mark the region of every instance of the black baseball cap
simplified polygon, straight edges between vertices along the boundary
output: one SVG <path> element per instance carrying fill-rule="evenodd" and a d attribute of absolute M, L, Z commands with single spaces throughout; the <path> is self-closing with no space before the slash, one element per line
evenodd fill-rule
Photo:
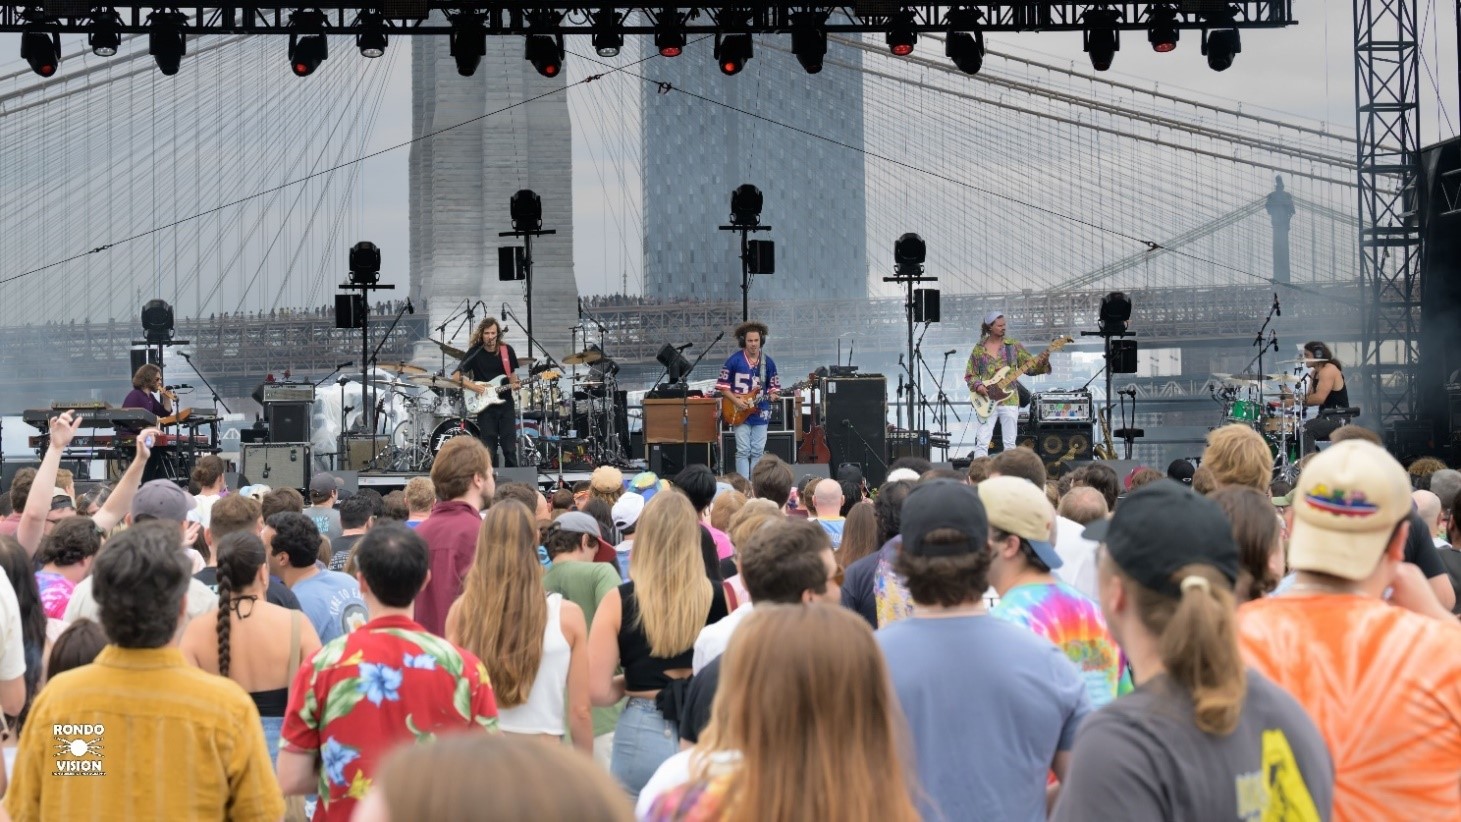
<path fill-rule="evenodd" d="M 1180 568 L 1193 563 L 1207 564 L 1217 569 L 1231 582 L 1236 581 L 1239 566 L 1238 551 L 1229 520 L 1218 505 L 1177 482 L 1157 481 L 1144 487 L 1122 499 L 1111 518 L 1091 523 L 1083 532 L 1084 538 L 1104 543 L 1108 553 L 1120 569 L 1144 587 L 1175 598 L 1181 595 L 1179 585 L 1171 578 Z"/>
<path fill-rule="evenodd" d="M 967 555 L 988 548 L 989 526 L 985 507 L 973 486 L 951 480 L 937 480 L 917 487 L 909 493 L 901 508 L 901 550 L 911 555 L 927 557 Z M 967 543 L 928 545 L 924 540 L 928 533 L 942 529 L 953 529 L 969 537 Z"/>
<path fill-rule="evenodd" d="M 1186 459 L 1181 458 L 1171 461 L 1167 469 L 1167 477 L 1173 480 L 1181 483 L 1187 486 L 1191 485 L 1196 469 L 1190 461 Z"/>

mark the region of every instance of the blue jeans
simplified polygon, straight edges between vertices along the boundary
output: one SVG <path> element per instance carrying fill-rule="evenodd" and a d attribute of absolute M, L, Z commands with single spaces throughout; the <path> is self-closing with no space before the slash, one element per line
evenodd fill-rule
<path fill-rule="evenodd" d="M 611 768 L 612 775 L 631 796 L 631 800 L 637 800 L 638 794 L 664 761 L 679 751 L 680 743 L 678 723 L 667 720 L 655 706 L 653 700 L 634 697 L 628 700 L 614 732 Z"/>
<path fill-rule="evenodd" d="M 283 717 L 260 716 L 261 722 L 271 763 L 276 763 L 279 750 Z"/>
<path fill-rule="evenodd" d="M 742 476 L 750 480 L 752 468 L 764 453 L 767 437 L 768 425 L 741 424 L 733 428 L 736 450 L 735 459 L 736 471 Z"/>

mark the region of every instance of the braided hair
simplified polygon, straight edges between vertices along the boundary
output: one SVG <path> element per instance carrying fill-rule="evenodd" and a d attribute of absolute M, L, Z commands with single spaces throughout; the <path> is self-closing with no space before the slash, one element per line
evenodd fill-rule
<path fill-rule="evenodd" d="M 239 604 L 244 598 L 237 595 L 238 591 L 250 585 L 267 559 L 264 545 L 258 536 L 245 530 L 226 535 L 218 544 L 216 574 L 219 603 L 217 626 L 219 675 L 226 677 L 230 674 L 230 648 L 231 612 L 239 615 L 241 620 L 249 615 L 240 611 Z"/>

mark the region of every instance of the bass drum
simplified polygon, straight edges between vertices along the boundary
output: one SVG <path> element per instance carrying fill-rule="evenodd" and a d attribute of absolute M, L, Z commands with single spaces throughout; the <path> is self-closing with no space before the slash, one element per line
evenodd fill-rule
<path fill-rule="evenodd" d="M 445 444 L 452 439 L 463 436 L 479 437 L 479 428 L 475 423 L 469 420 L 461 419 L 450 419 L 439 424 L 432 430 L 427 445 L 433 457 L 437 455 Z"/>

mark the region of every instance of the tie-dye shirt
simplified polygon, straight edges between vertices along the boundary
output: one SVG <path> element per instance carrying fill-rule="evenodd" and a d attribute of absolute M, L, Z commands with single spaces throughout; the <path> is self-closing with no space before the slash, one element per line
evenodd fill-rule
<path fill-rule="evenodd" d="M 1026 627 L 1060 647 L 1080 671 L 1092 706 L 1098 708 L 1131 691 L 1132 684 L 1125 658 L 1109 632 L 1098 604 L 1062 581 L 1051 584 L 1030 584 L 1017 586 L 1007 591 L 990 613 L 995 617 Z"/>
<path fill-rule="evenodd" d="M 68 604 L 75 589 L 75 584 L 62 575 L 38 570 L 35 575 L 41 602 L 46 616 L 53 619 L 63 619 Z"/>
<path fill-rule="evenodd" d="M 901 535 L 890 540 L 879 550 L 877 566 L 873 580 L 873 592 L 878 628 L 912 616 L 914 603 L 905 581 L 893 569 L 893 562 L 901 545 Z"/>

